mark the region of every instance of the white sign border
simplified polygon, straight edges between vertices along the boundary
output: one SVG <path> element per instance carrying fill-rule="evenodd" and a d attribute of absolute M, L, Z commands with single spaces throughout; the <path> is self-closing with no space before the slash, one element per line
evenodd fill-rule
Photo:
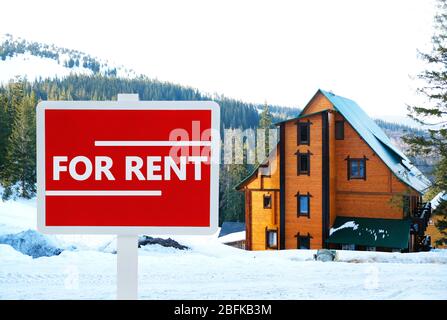
<path fill-rule="evenodd" d="M 218 228 L 219 178 L 220 148 L 220 107 L 215 101 L 42 101 L 37 105 L 36 116 L 37 140 L 37 231 L 47 234 L 100 234 L 133 235 L 145 234 L 160 235 L 210 235 L 216 233 Z M 211 110 L 211 126 L 213 133 L 211 144 L 211 151 L 210 208 L 210 226 L 204 227 L 174 227 L 112 226 L 46 226 L 45 219 L 45 193 L 46 189 L 45 180 L 45 110 Z"/>

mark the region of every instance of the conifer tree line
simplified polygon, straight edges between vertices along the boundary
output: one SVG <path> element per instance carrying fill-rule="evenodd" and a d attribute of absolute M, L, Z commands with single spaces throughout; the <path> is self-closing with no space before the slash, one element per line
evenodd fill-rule
<path fill-rule="evenodd" d="M 118 93 L 138 93 L 141 100 L 214 100 L 218 102 L 221 108 L 221 124 L 222 130 L 226 128 L 257 128 L 260 123 L 263 128 L 273 122 L 282 120 L 286 117 L 292 117 L 298 114 L 298 109 L 250 104 L 220 96 L 209 97 L 194 89 L 148 79 L 144 77 L 133 79 L 110 77 L 99 75 L 88 76 L 72 75 L 62 79 L 42 79 L 32 82 L 17 78 L 5 85 L 0 87 L 0 183 L 3 190 L 1 194 L 3 200 L 17 197 L 30 198 L 36 195 L 36 140 L 35 107 L 40 100 L 115 100 Z M 244 221 L 244 203 L 243 194 L 233 189 L 253 169 L 253 165 L 241 164 L 234 164 L 226 165 L 222 164 L 220 170 L 220 221 Z M 270 112 L 269 108 L 276 111 L 279 115 L 275 118 Z M 262 108 L 262 113 L 257 111 Z"/>
<path fill-rule="evenodd" d="M 430 197 L 439 192 L 443 192 L 447 191 L 447 81 L 447 0 L 437 0 L 436 4 L 437 8 L 434 23 L 435 30 L 432 39 L 432 48 L 431 52 L 421 52 L 420 55 L 428 67 L 417 76 L 423 81 L 423 85 L 418 89 L 419 93 L 426 98 L 426 102 L 421 105 L 410 105 L 408 108 L 410 117 L 421 124 L 428 127 L 428 134 L 422 135 L 408 134 L 403 140 L 411 146 L 411 152 L 416 155 L 425 155 L 434 154 L 440 159 L 435 166 L 433 186 L 429 195 Z M 435 225 L 439 230 L 441 234 L 441 238 L 436 241 L 436 245 L 447 245 L 447 195 L 440 203 L 434 212 L 436 220 Z"/>
<path fill-rule="evenodd" d="M 34 92 L 26 92 L 25 83 L 21 81 L 11 82 L 11 83 L 0 91 L 0 181 L 3 188 L 2 198 L 7 199 L 13 196 L 17 196 L 25 198 L 30 198 L 34 196 L 36 191 L 36 137 L 35 108 L 37 101 Z"/>
<path fill-rule="evenodd" d="M 221 130 L 229 128 L 239 129 L 258 128 L 274 128 L 273 123 L 289 118 L 297 116 L 300 110 L 295 108 L 287 108 L 265 104 L 261 105 L 251 104 L 217 95 L 211 96 L 203 94 L 195 89 L 141 77 L 133 79 L 113 77 L 101 75 L 71 75 L 62 79 L 41 79 L 31 82 L 18 78 L 0 87 L 0 186 L 4 190 L 0 193 L 3 199 L 18 197 L 30 198 L 36 195 L 36 184 L 35 107 L 40 100 L 115 100 L 118 93 L 138 93 L 141 100 L 213 100 L 219 103 L 221 110 Z M 233 189 L 236 185 L 254 170 L 254 165 L 245 164 L 222 164 L 220 170 L 220 221 L 244 221 L 244 194 Z M 264 159 L 257 159 L 258 163 Z"/>

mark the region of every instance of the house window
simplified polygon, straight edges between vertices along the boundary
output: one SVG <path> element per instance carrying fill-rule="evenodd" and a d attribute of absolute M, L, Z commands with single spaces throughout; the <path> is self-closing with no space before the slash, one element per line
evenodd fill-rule
<path fill-rule="evenodd" d="M 342 244 L 341 249 L 344 250 L 348 250 L 352 251 L 355 250 L 355 244 Z"/>
<path fill-rule="evenodd" d="M 310 145 L 310 122 L 298 122 L 297 126 L 298 130 L 297 135 L 297 145 Z"/>
<path fill-rule="evenodd" d="M 308 194 L 306 195 L 298 195 L 298 215 L 303 216 L 309 216 L 310 214 L 310 195 Z"/>
<path fill-rule="evenodd" d="M 298 151 L 297 156 L 298 154 L 297 161 L 298 161 L 297 166 L 298 175 L 305 174 L 309 175 L 310 173 L 310 153 L 299 153 Z"/>
<path fill-rule="evenodd" d="M 270 230 L 266 229 L 266 244 L 267 248 L 277 248 L 277 230 Z"/>
<path fill-rule="evenodd" d="M 264 195 L 263 198 L 263 208 L 265 209 L 269 209 L 271 208 L 271 204 L 272 200 L 271 199 L 271 195 Z"/>
<path fill-rule="evenodd" d="M 300 249 L 310 249 L 310 240 L 311 236 L 309 234 L 306 236 L 297 236 L 297 248 Z"/>
<path fill-rule="evenodd" d="M 348 175 L 349 179 L 362 179 L 366 180 L 366 158 L 362 158 L 360 159 L 348 159 Z"/>
<path fill-rule="evenodd" d="M 336 121 L 335 124 L 335 139 L 338 140 L 344 140 L 344 121 Z"/>

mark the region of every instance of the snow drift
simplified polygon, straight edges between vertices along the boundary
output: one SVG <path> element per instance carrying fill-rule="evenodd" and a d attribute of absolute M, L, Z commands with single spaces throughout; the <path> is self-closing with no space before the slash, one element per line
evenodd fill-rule
<path fill-rule="evenodd" d="M 28 230 L 16 234 L 12 234 L 0 235 L 0 244 L 8 244 L 16 250 L 22 253 L 30 256 L 36 258 L 46 256 L 48 257 L 58 255 L 65 249 L 59 247 L 54 240 L 47 236 L 41 234 L 34 230 Z"/>

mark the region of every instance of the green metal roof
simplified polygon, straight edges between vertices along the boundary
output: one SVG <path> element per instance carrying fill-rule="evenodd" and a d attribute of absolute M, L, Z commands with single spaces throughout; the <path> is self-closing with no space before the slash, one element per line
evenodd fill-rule
<path fill-rule="evenodd" d="M 362 109 L 356 102 L 347 98 L 336 95 L 334 93 L 319 89 L 314 97 L 319 93 L 325 96 L 331 103 L 334 107 L 350 124 L 354 129 L 373 150 L 384 162 L 390 169 L 398 179 L 419 192 L 424 194 L 431 185 L 431 182 L 412 164 L 406 155 L 401 152 L 398 148 L 394 146 L 388 137 L 384 132 Z M 277 124 L 305 117 L 305 107 L 300 114 L 296 118 L 290 119 L 277 123 Z"/>
<path fill-rule="evenodd" d="M 384 132 L 362 109 L 355 101 L 348 99 L 320 89 L 319 91 L 331 102 L 336 110 L 340 112 L 343 116 L 374 151 L 394 173 L 396 177 L 419 192 L 424 193 L 431 186 L 431 182 L 422 174 L 398 148 L 394 146 L 388 137 Z"/>
<path fill-rule="evenodd" d="M 350 217 L 336 217 L 334 224 L 330 231 L 330 235 L 327 241 L 328 243 L 339 244 L 352 244 L 365 246 L 390 248 L 399 249 L 404 249 L 408 248 L 410 231 L 410 221 L 407 219 L 404 220 L 396 219 L 362 218 Z"/>

